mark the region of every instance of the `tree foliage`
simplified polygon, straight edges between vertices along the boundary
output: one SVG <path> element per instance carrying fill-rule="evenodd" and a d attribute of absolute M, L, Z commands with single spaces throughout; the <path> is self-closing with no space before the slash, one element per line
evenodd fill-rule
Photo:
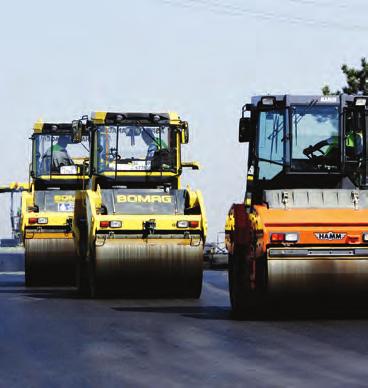
<path fill-rule="evenodd" d="M 361 68 L 348 67 L 346 64 L 341 65 L 341 69 L 344 74 L 346 78 L 346 86 L 342 87 L 342 91 L 338 90 L 335 92 L 331 92 L 330 86 L 326 85 L 322 88 L 322 92 L 324 95 L 339 94 L 343 93 L 352 94 L 356 94 L 361 93 L 368 96 L 368 63 L 366 58 L 361 58 Z"/>

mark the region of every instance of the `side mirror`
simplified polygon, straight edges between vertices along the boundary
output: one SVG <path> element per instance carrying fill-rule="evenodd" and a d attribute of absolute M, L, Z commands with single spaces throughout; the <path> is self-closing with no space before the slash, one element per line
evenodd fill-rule
<path fill-rule="evenodd" d="M 239 142 L 249 142 L 253 139 L 254 133 L 254 128 L 252 124 L 251 119 L 248 117 L 244 118 L 239 119 Z"/>
<path fill-rule="evenodd" d="M 192 168 L 192 170 L 199 170 L 200 168 L 200 164 L 197 162 L 182 162 L 181 165 L 182 167 L 187 168 Z"/>
<path fill-rule="evenodd" d="M 82 129 L 83 125 L 81 121 L 82 120 L 73 120 L 72 123 L 72 142 L 75 143 L 80 143 L 82 140 Z"/>
<path fill-rule="evenodd" d="M 187 144 L 189 141 L 189 129 L 188 122 L 184 121 L 186 122 L 183 122 L 183 125 L 181 133 L 181 143 L 183 144 Z"/>

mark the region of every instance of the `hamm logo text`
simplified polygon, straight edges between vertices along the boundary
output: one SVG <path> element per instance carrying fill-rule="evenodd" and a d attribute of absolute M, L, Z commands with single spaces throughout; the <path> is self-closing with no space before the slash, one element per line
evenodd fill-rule
<path fill-rule="evenodd" d="M 319 233 L 315 233 L 316 238 L 320 240 L 341 240 L 345 238 L 346 234 L 346 233 L 327 232 L 321 232 Z"/>

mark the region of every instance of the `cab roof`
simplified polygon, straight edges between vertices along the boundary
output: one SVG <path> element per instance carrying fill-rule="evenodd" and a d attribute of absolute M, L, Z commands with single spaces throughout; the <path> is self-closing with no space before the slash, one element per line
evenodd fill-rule
<path fill-rule="evenodd" d="M 335 105 L 340 105 L 340 96 L 336 95 L 331 95 L 327 96 L 321 95 L 291 95 L 285 94 L 287 95 L 273 95 L 253 96 L 251 100 L 252 105 L 256 106 L 265 98 L 274 98 L 277 103 L 282 103 L 286 106 L 289 106 L 293 104 L 312 104 Z"/>
<path fill-rule="evenodd" d="M 358 95 L 350 95 L 346 94 L 336 95 L 290 95 L 287 94 L 283 95 L 263 95 L 253 96 L 251 99 L 251 104 L 246 104 L 243 108 L 249 110 L 260 107 L 266 107 L 267 105 L 270 107 L 274 106 L 278 108 L 283 108 L 292 105 L 329 105 L 345 107 L 355 104 L 362 106 L 362 104 L 356 104 L 357 100 L 366 100 L 365 106 L 368 107 L 368 96 Z M 267 100 L 271 104 L 264 104 Z M 274 103 L 271 103 L 271 99 Z"/>
<path fill-rule="evenodd" d="M 177 125 L 181 123 L 181 120 L 178 114 L 174 112 L 162 113 L 125 112 L 92 112 L 91 119 L 94 124 L 132 124 L 138 122 L 142 124 L 153 125 L 157 124 L 162 125 Z"/>
<path fill-rule="evenodd" d="M 43 134 L 56 135 L 54 136 L 61 135 L 72 135 L 73 133 L 73 128 L 72 123 L 45 123 L 41 121 L 37 121 L 33 126 L 33 130 L 34 134 Z M 87 130 L 85 129 L 81 131 L 83 136 L 87 134 Z"/>
<path fill-rule="evenodd" d="M 34 124 L 33 129 L 34 133 L 40 133 L 55 134 L 64 133 L 62 134 L 69 133 L 67 134 L 72 133 L 72 124 L 70 123 L 46 123 L 38 121 Z"/>

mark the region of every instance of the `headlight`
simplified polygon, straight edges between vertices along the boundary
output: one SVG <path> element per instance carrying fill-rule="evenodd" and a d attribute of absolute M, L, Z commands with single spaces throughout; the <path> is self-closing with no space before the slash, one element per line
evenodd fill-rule
<path fill-rule="evenodd" d="M 299 238 L 298 233 L 285 233 L 285 241 L 288 242 L 297 242 Z"/>
<path fill-rule="evenodd" d="M 365 106 L 367 101 L 365 98 L 360 98 L 358 96 L 355 100 L 355 106 Z"/>
<path fill-rule="evenodd" d="M 276 102 L 276 98 L 272 96 L 266 96 L 261 98 L 261 104 L 265 106 L 274 106 Z"/>
<path fill-rule="evenodd" d="M 299 234 L 295 232 L 287 232 L 285 233 L 271 233 L 271 234 L 270 238 L 271 242 L 279 243 L 284 242 L 297 242 L 299 239 Z"/>
<path fill-rule="evenodd" d="M 189 221 L 183 220 L 182 221 L 178 221 L 177 223 L 177 227 L 180 228 L 188 228 L 189 226 Z"/>
<path fill-rule="evenodd" d="M 113 220 L 115 221 L 110 221 L 110 227 L 113 228 L 121 228 L 122 226 L 122 222 L 120 221 Z"/>

